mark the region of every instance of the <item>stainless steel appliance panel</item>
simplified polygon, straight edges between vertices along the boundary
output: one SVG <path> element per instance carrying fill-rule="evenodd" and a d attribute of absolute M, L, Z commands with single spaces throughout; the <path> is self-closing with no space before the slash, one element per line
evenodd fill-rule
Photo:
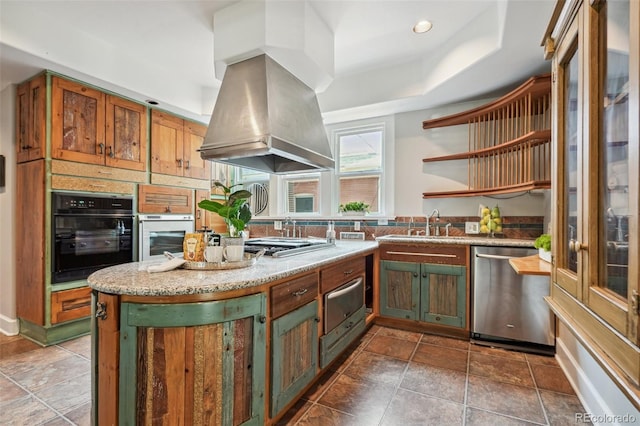
<path fill-rule="evenodd" d="M 534 249 L 511 247 L 479 247 L 472 247 L 473 310 L 472 319 L 472 332 L 474 338 L 505 339 L 542 345 L 553 346 L 555 341 L 554 322 L 553 315 L 544 301 L 544 297 L 549 295 L 550 280 L 548 276 L 518 275 L 508 262 L 509 258 L 530 256 L 538 252 Z"/>
<path fill-rule="evenodd" d="M 325 304 L 324 333 L 327 334 L 342 322 L 364 305 L 364 282 L 363 277 L 359 277 L 346 283 L 332 291 L 325 294 L 324 299 Z"/>

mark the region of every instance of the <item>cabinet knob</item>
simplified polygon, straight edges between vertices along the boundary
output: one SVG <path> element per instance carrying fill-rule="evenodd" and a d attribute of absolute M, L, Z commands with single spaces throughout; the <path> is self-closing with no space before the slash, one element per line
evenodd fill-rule
<path fill-rule="evenodd" d="M 104 145 L 104 143 L 100 143 L 98 144 L 99 150 L 99 154 L 104 154 L 105 143 Z"/>
<path fill-rule="evenodd" d="M 260 316 L 258 320 L 259 320 L 260 323 L 266 323 L 266 316 Z"/>
<path fill-rule="evenodd" d="M 114 158 L 115 156 L 115 155 L 113 151 L 112 146 L 109 146 L 109 151 L 108 155 L 110 158 Z"/>
<path fill-rule="evenodd" d="M 569 241 L 569 250 L 573 252 L 577 253 L 582 250 L 586 250 L 587 249 L 587 245 L 580 242 L 576 240 L 573 239 Z"/>
<path fill-rule="evenodd" d="M 422 277 L 426 278 L 427 277 L 427 273 L 426 272 L 422 274 Z"/>
<path fill-rule="evenodd" d="M 416 272 L 414 272 L 413 276 L 416 277 L 418 277 L 420 275 Z"/>

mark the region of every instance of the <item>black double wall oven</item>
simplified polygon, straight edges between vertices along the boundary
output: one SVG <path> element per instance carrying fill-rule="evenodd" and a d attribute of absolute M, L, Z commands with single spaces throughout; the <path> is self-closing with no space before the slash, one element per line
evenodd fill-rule
<path fill-rule="evenodd" d="M 52 231 L 53 235 L 52 260 L 52 283 L 55 284 L 87 278 L 90 274 L 105 267 L 133 261 L 133 197 L 124 197 L 90 194 L 52 192 Z"/>

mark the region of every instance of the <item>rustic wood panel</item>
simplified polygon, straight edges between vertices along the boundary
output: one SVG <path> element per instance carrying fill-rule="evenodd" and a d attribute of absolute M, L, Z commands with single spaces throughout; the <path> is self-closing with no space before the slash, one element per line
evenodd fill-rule
<path fill-rule="evenodd" d="M 385 272 L 387 279 L 387 307 L 393 309 L 397 309 L 410 311 L 414 309 L 414 303 L 412 295 L 412 279 L 413 275 L 411 272 L 405 271 L 387 270 Z"/>
<path fill-rule="evenodd" d="M 324 294 L 355 278 L 360 275 L 363 275 L 365 270 L 365 257 L 357 257 L 326 268 L 321 271 L 321 294 Z"/>
<path fill-rule="evenodd" d="M 184 142 L 183 151 L 185 159 L 183 171 L 184 176 L 193 178 L 211 180 L 211 161 L 202 159 L 199 150 L 203 143 L 207 130 L 207 126 L 197 123 L 191 122 L 184 120 Z"/>
<path fill-rule="evenodd" d="M 97 379 L 94 385 L 97 393 L 96 404 L 97 424 L 103 425 L 118 425 L 118 410 L 119 362 L 120 335 L 119 330 L 119 307 L 118 296 L 98 293 L 97 302 L 106 304 L 106 318 L 96 320 L 97 328 L 97 354 L 96 371 Z"/>
<path fill-rule="evenodd" d="M 138 211 L 144 213 L 178 213 L 189 214 L 193 213 L 193 199 L 194 195 L 193 190 L 189 189 L 179 188 L 163 187 L 155 185 L 138 185 Z"/>
<path fill-rule="evenodd" d="M 451 316 L 457 316 L 457 311 L 458 298 L 457 295 L 457 284 L 458 278 L 457 276 L 438 274 L 433 273 L 429 275 L 429 313 Z"/>
<path fill-rule="evenodd" d="M 183 155 L 184 137 L 184 120 L 180 118 L 156 110 L 152 110 L 151 147 L 151 172 L 158 173 L 182 176 L 184 159 Z"/>
<path fill-rule="evenodd" d="M 105 102 L 106 96 L 103 92 L 75 82 L 65 80 L 58 77 L 52 77 L 52 126 L 51 137 L 52 157 L 62 159 L 98 164 L 104 164 L 105 140 Z"/>
<path fill-rule="evenodd" d="M 126 182 L 119 182 L 106 180 L 85 178 L 59 175 L 51 175 L 51 183 L 52 189 L 71 190 L 93 192 L 106 192 L 133 195 L 136 186 L 132 183 Z"/>
<path fill-rule="evenodd" d="M 18 317 L 39 325 L 44 325 L 45 311 L 44 303 L 45 293 L 45 249 L 47 240 L 45 230 L 46 215 L 45 184 L 45 160 L 38 160 L 30 162 L 18 164 L 16 168 L 16 187 L 20 189 L 16 198 L 16 227 L 17 231 L 15 244 L 16 262 L 16 312 Z M 42 208 L 32 208 L 36 205 Z"/>
<path fill-rule="evenodd" d="M 51 293 L 51 323 L 56 324 L 62 322 L 90 316 L 91 310 L 91 289 L 87 287 L 73 289 L 60 291 Z"/>
<path fill-rule="evenodd" d="M 312 273 L 272 287 L 270 293 L 271 318 L 277 318 L 317 298 L 318 294 L 318 278 L 316 273 Z"/>
<path fill-rule="evenodd" d="M 251 416 L 252 389 L 253 339 L 253 335 L 252 318 L 234 321 L 234 352 L 233 397 L 234 407 L 233 414 L 233 425 L 238 425 L 248 420 Z"/>
<path fill-rule="evenodd" d="M 145 105 L 140 104 L 114 96 L 107 96 L 106 109 L 106 152 L 105 165 L 141 171 L 146 171 L 147 158 L 147 109 Z"/>
<path fill-rule="evenodd" d="M 150 178 L 151 184 L 161 185 L 176 186 L 194 189 L 210 190 L 210 180 L 205 180 L 195 179 L 187 177 L 167 175 L 164 174 L 152 173 Z"/>
<path fill-rule="evenodd" d="M 210 199 L 210 190 L 196 190 L 196 200 L 195 229 L 197 230 L 206 227 L 220 234 L 228 232 L 228 228 L 222 217 L 215 213 L 197 207 L 197 204 L 201 201 Z"/>
<path fill-rule="evenodd" d="M 145 172 L 97 165 L 58 160 L 51 160 L 51 174 L 66 175 L 80 177 L 89 177 L 93 178 L 142 183 L 146 182 L 147 176 Z"/>
<path fill-rule="evenodd" d="M 45 154 L 46 138 L 46 74 L 42 74 L 18 86 L 16 96 L 16 138 L 17 160 L 18 163 L 44 158 Z"/>

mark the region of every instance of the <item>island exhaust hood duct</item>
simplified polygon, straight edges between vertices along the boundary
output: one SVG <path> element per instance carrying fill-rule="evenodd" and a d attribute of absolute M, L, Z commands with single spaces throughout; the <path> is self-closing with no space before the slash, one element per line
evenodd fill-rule
<path fill-rule="evenodd" d="M 202 158 L 276 174 L 316 171 L 332 169 L 335 165 L 321 115 L 315 92 L 268 56 L 263 54 L 227 67 L 204 142 L 199 150 Z"/>

